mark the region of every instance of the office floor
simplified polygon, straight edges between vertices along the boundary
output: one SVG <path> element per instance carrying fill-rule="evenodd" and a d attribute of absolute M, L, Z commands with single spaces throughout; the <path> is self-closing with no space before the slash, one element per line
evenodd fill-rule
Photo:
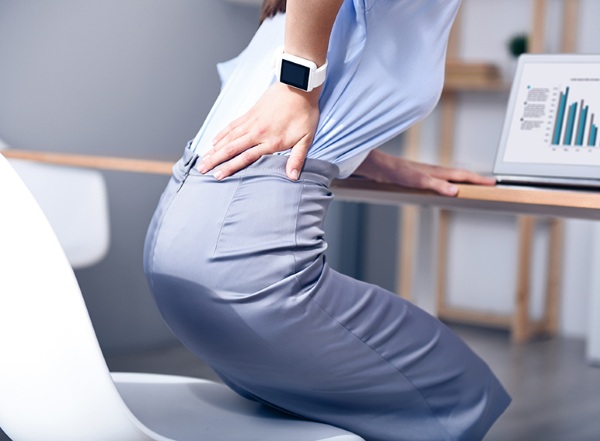
<path fill-rule="evenodd" d="M 585 361 L 585 342 L 578 340 L 561 338 L 536 341 L 523 345 L 511 345 L 508 333 L 477 328 L 454 326 L 455 330 L 465 339 L 470 346 L 488 362 L 513 397 L 513 403 L 488 434 L 484 441 L 600 441 L 600 368 L 590 367 Z M 218 379 L 212 371 L 182 347 L 174 347 L 158 351 L 109 357 L 107 361 L 112 371 L 140 371 L 186 375 Z M 8 440 L 0 432 L 0 441 Z"/>

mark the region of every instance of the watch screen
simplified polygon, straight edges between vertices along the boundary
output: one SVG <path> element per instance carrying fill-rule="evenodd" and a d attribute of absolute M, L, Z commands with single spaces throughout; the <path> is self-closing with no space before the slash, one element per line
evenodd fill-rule
<path fill-rule="evenodd" d="M 308 90 L 308 85 L 310 69 L 307 67 L 291 62 L 287 60 L 283 59 L 281 66 L 280 81 L 291 86 L 305 90 Z"/>

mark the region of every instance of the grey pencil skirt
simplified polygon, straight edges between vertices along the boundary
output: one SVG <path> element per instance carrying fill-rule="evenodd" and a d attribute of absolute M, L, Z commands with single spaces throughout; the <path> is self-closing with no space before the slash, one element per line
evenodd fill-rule
<path fill-rule="evenodd" d="M 266 156 L 251 166 L 220 182 L 195 170 L 197 156 L 186 148 L 160 201 L 147 234 L 144 256 L 145 272 L 161 314 L 177 337 L 192 351 L 212 367 L 230 387 L 243 396 L 257 400 L 299 416 L 344 428 L 370 441 L 480 440 L 509 404 L 510 398 L 486 364 L 443 324 L 414 305 L 381 288 L 347 277 L 329 268 L 324 257 L 323 221 L 332 196 L 329 187 L 338 167 L 325 161 L 308 159 L 298 181 L 290 181 L 285 174 L 286 156 Z"/>

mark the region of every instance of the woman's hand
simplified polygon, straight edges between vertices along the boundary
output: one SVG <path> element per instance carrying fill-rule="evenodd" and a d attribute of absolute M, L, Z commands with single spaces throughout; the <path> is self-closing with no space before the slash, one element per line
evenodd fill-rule
<path fill-rule="evenodd" d="M 216 179 L 222 179 L 247 166 L 259 159 L 263 155 L 292 149 L 286 168 L 287 176 L 294 181 L 298 178 L 309 148 L 312 144 L 319 120 L 318 100 L 321 93 L 321 87 L 306 92 L 294 89 L 281 83 L 277 83 L 270 87 L 251 110 L 221 131 L 213 142 L 213 147 L 203 159 L 198 168 L 202 174 L 218 167 L 214 175 Z M 314 61 L 317 66 L 322 66 L 325 62 L 332 28 L 343 0 L 286 0 L 286 24 L 284 46 L 287 53 L 302 57 Z"/>
<path fill-rule="evenodd" d="M 319 120 L 319 110 L 318 103 L 320 88 L 309 93 L 294 89 L 282 83 L 275 83 L 265 93 L 250 111 L 230 124 L 218 134 L 213 143 L 213 148 L 204 156 L 198 168 L 201 173 L 206 173 L 218 166 L 214 174 L 215 178 L 220 180 L 253 163 L 262 156 L 291 149 L 291 154 L 286 165 L 286 175 L 293 180 L 297 180 L 309 148 L 312 144 Z"/>
<path fill-rule="evenodd" d="M 482 185 L 495 185 L 495 179 L 482 176 L 466 170 L 420 163 L 389 155 L 374 149 L 354 173 L 357 175 L 367 177 L 378 182 L 393 183 L 405 187 L 435 191 L 444 196 L 456 196 L 458 192 L 458 186 L 451 184 L 461 182 Z"/>

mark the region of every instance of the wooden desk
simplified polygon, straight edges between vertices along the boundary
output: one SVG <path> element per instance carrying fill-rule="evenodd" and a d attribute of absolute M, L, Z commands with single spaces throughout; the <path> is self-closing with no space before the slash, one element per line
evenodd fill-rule
<path fill-rule="evenodd" d="M 365 179 L 352 178 L 333 182 L 332 189 L 338 200 L 360 202 L 377 203 L 391 205 L 405 205 L 409 204 L 425 206 L 434 206 L 438 208 L 494 211 L 507 213 L 526 214 L 594 220 L 600 220 L 600 192 L 576 191 L 522 187 L 510 187 L 502 186 L 490 187 L 474 185 L 460 184 L 458 196 L 453 198 L 440 196 L 432 192 L 408 189 L 389 184 L 380 184 Z"/>
<path fill-rule="evenodd" d="M 458 197 L 453 198 L 436 195 L 432 192 L 408 189 L 390 184 L 379 184 L 359 177 L 334 181 L 332 188 L 338 199 L 346 201 L 400 205 L 411 204 L 456 209 L 491 210 L 501 212 L 555 216 L 595 220 L 600 220 L 600 192 L 573 191 L 522 187 L 490 187 L 460 184 Z M 170 175 L 174 162 L 131 159 L 126 158 L 18 150 L 0 150 L 6 158 L 29 160 L 60 165 L 120 171 Z"/>
<path fill-rule="evenodd" d="M 381 184 L 358 178 L 352 178 L 333 182 L 332 189 L 338 200 L 393 205 L 410 205 L 431 206 L 456 210 L 473 210 L 572 218 L 595 220 L 600 220 L 600 192 L 559 190 L 523 187 L 488 187 L 472 185 L 459 185 L 459 194 L 455 198 L 440 196 L 432 192 L 408 189 L 389 184 Z M 173 163 L 168 161 L 153 161 L 122 158 L 13 150 L 4 150 L 0 153 L 9 158 L 31 160 L 62 165 L 112 170 L 166 175 L 170 174 Z M 592 271 L 588 344 L 588 359 L 595 364 L 600 364 L 600 271 Z M 600 268 L 600 222 L 594 228 L 594 235 L 590 240 L 594 243 L 592 268 Z"/>
<path fill-rule="evenodd" d="M 332 189 L 338 200 L 355 202 L 372 203 L 401 206 L 408 205 L 430 206 L 455 210 L 492 211 L 506 213 L 594 220 L 600 220 L 600 191 L 587 191 L 523 187 L 516 186 L 512 187 L 498 186 L 494 187 L 460 184 L 458 196 L 453 198 L 440 196 L 432 192 L 408 189 L 389 184 L 381 184 L 358 178 L 352 178 L 334 182 Z M 587 339 L 587 358 L 590 363 L 600 366 L 600 271 L 592 271 L 590 285 L 590 296 L 588 334 Z M 591 268 L 600 268 L 600 222 L 594 225 L 593 235 L 590 239 L 593 244 Z"/>

